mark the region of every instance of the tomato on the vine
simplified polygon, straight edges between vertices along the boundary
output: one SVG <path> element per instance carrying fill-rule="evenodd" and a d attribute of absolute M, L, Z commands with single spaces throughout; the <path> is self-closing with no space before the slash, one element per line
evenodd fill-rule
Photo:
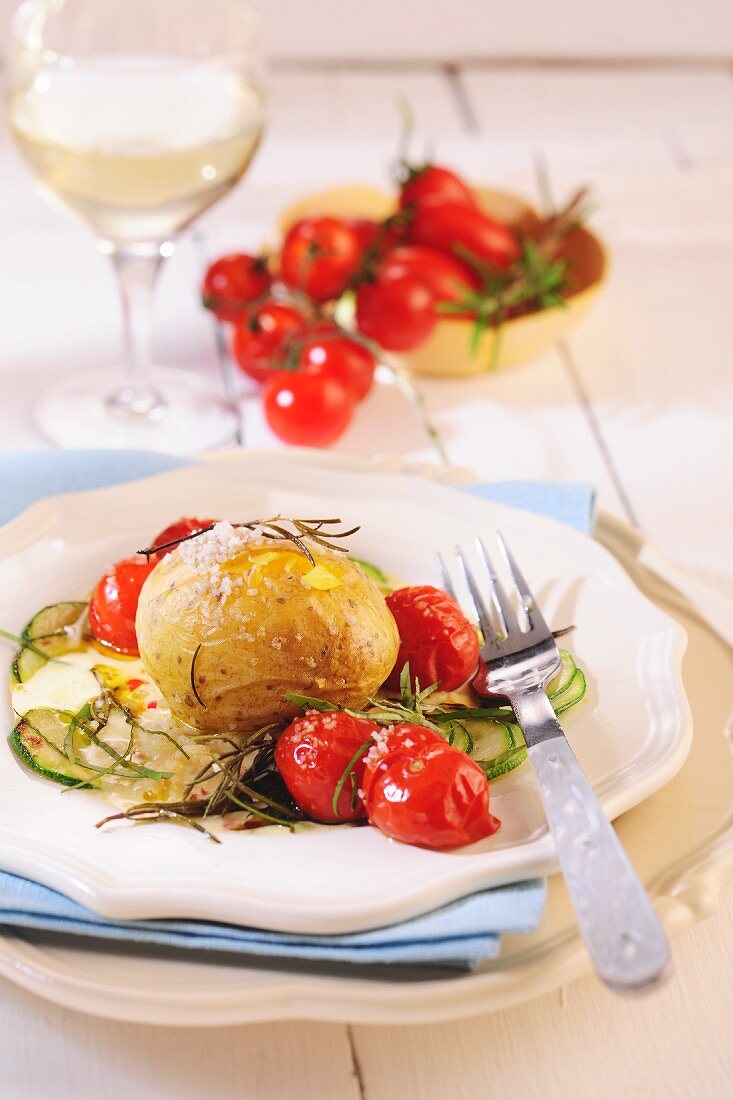
<path fill-rule="evenodd" d="M 431 586 L 409 586 L 394 591 L 387 598 L 386 602 L 396 622 L 400 637 L 400 647 L 396 665 L 388 681 L 391 687 L 399 686 L 399 677 L 405 663 L 409 662 L 411 678 L 425 688 L 437 682 L 444 691 L 454 690 L 462 685 L 476 668 L 479 656 L 478 634 L 449 593 Z"/>
<path fill-rule="evenodd" d="M 416 208 L 410 227 L 410 242 L 442 251 L 452 256 L 461 256 L 462 250 L 489 266 L 505 268 L 519 257 L 519 245 L 511 229 L 493 219 L 479 210 L 456 202 L 441 202 Z"/>
<path fill-rule="evenodd" d="M 201 519 L 190 517 L 182 517 L 181 519 L 168 526 L 158 534 L 151 544 L 151 549 L 155 550 L 156 546 L 164 548 L 150 555 L 150 561 L 158 562 L 175 548 L 181 540 L 185 539 L 191 535 L 210 526 L 218 521 L 211 519 Z"/>
<path fill-rule="evenodd" d="M 255 257 L 242 253 L 235 253 L 224 256 L 212 263 L 206 272 L 202 288 L 202 298 L 204 306 L 214 312 L 220 321 L 235 322 L 253 300 L 267 292 L 273 280 L 268 270 L 266 257 Z"/>
<path fill-rule="evenodd" d="M 355 401 L 361 401 L 371 389 L 376 365 L 376 359 L 370 350 L 362 343 L 347 336 L 338 329 L 313 333 L 308 329 L 298 349 L 297 364 L 299 371 L 312 375 L 327 374 L 337 379 L 352 395 Z"/>
<path fill-rule="evenodd" d="M 460 750 L 452 747 L 438 735 L 419 726 L 404 724 L 375 735 L 375 746 L 366 754 L 363 792 L 369 822 L 394 840 L 431 849 L 448 849 L 475 843 L 496 831 L 501 823 L 489 813 L 489 785 L 485 774 L 477 763 Z"/>
<path fill-rule="evenodd" d="M 356 297 L 356 321 L 359 331 L 389 351 L 409 351 L 424 342 L 432 332 L 437 320 L 435 309 L 435 296 L 423 280 L 412 274 L 388 274 L 376 276 L 373 281 L 364 282 L 358 289 Z"/>
<path fill-rule="evenodd" d="M 445 202 L 460 203 L 465 206 L 475 208 L 476 202 L 472 189 L 455 173 L 444 167 L 432 164 L 416 168 L 410 168 L 406 179 L 400 189 L 399 202 L 400 208 L 416 207 L 437 202 Z"/>
<path fill-rule="evenodd" d="M 405 274 L 413 275 L 425 283 L 434 295 L 436 302 L 457 302 L 468 292 L 480 288 L 480 280 L 476 272 L 464 264 L 460 260 L 435 249 L 419 245 L 404 245 L 394 249 L 385 255 L 378 269 L 380 275 L 392 277 Z"/>
<path fill-rule="evenodd" d="M 135 626 L 135 621 L 140 592 L 145 581 L 155 566 L 155 561 L 148 562 L 144 557 L 133 557 L 116 563 L 108 568 L 95 586 L 89 605 L 89 621 L 92 634 L 96 640 L 123 654 L 139 656 Z"/>
<path fill-rule="evenodd" d="M 364 758 L 377 725 L 369 721 L 353 717 L 343 712 L 309 713 L 294 720 L 279 737 L 275 752 L 276 765 L 284 782 L 297 805 L 317 821 L 329 823 L 359 820 L 365 817 L 364 805 L 360 794 L 364 770 Z"/>
<path fill-rule="evenodd" d="M 360 247 L 363 253 L 374 244 L 380 229 L 380 223 L 374 219 L 358 217 L 348 217 L 343 220 L 352 230 L 355 234 L 359 243 Z"/>
<path fill-rule="evenodd" d="M 284 442 L 294 445 L 322 447 L 329 445 L 341 436 L 350 423 L 354 407 L 354 396 L 337 378 L 326 374 L 311 374 L 297 371 L 281 370 L 272 374 L 263 388 L 263 405 L 266 420 L 273 432 Z"/>
<path fill-rule="evenodd" d="M 282 246 L 280 261 L 281 276 L 286 285 L 293 289 L 301 291 L 314 300 L 320 302 L 339 297 L 347 287 L 349 280 L 358 270 L 363 250 L 358 230 L 346 220 L 327 216 L 305 218 L 295 223 L 288 231 Z"/>
<path fill-rule="evenodd" d="M 259 382 L 264 382 L 273 372 L 281 367 L 286 340 L 300 330 L 305 321 L 304 314 L 294 306 L 274 300 L 269 300 L 239 319 L 234 327 L 232 339 L 232 355 L 243 372 Z"/>

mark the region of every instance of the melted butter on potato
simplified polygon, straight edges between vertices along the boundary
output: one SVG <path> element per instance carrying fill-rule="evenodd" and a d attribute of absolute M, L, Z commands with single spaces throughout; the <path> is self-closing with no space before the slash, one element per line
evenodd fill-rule
<path fill-rule="evenodd" d="M 143 663 L 177 717 L 202 730 L 211 732 L 246 731 L 296 715 L 300 709 L 282 700 L 284 693 L 311 694 L 353 708 L 361 708 L 389 674 L 397 657 L 399 642 L 396 625 L 378 588 L 357 563 L 340 554 L 310 544 L 315 566 L 296 548 L 273 546 L 273 542 L 221 523 L 210 533 L 189 541 L 162 559 L 147 579 L 141 593 L 135 625 Z"/>

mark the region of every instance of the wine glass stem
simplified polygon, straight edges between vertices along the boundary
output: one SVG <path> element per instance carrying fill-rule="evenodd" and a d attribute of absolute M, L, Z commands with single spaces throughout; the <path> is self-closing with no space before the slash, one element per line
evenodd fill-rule
<path fill-rule="evenodd" d="M 150 380 L 153 292 L 162 261 L 161 251 L 157 245 L 147 250 L 131 250 L 115 246 L 111 251 L 111 258 L 117 277 L 122 309 L 123 341 L 126 381 L 107 396 L 107 406 L 117 417 L 141 417 L 150 420 L 160 420 L 167 411 L 166 403 L 162 395 Z"/>

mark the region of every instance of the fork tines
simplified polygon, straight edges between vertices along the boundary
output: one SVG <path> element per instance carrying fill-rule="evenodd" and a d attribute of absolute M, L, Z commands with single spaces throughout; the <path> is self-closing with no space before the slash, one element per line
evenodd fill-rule
<path fill-rule="evenodd" d="M 530 641 L 536 642 L 552 636 L 538 607 L 534 596 L 501 534 L 497 531 L 496 540 L 510 576 L 514 589 L 527 621 L 527 630 L 521 628 L 511 600 L 506 593 L 498 577 L 485 544 L 481 538 L 476 538 L 476 553 L 483 567 L 485 583 L 479 583 L 461 547 L 455 546 L 455 559 L 470 596 L 480 628 L 486 642 L 494 645 L 498 642 L 505 642 L 507 647 L 524 646 Z M 460 602 L 449 571 L 442 556 L 438 554 L 440 569 L 445 589 Z"/>

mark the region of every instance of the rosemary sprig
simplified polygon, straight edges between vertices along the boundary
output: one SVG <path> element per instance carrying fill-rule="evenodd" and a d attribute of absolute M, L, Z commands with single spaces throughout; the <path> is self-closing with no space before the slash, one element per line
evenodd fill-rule
<path fill-rule="evenodd" d="M 159 802 L 146 803 L 105 818 L 98 826 L 125 818 L 135 821 L 168 820 L 193 825 L 213 841 L 216 837 L 192 819 L 243 812 L 246 816 L 242 827 L 249 828 L 259 825 L 280 825 L 290 828 L 305 817 L 292 801 L 274 764 L 274 749 L 282 724 L 270 724 L 246 736 L 241 745 L 231 738 L 210 735 L 212 742 L 222 741 L 230 746 L 225 753 L 214 752 L 185 789 L 183 800 L 177 803 Z M 218 777 L 219 781 L 212 791 L 203 798 L 194 797 L 194 788 Z"/>
<path fill-rule="evenodd" d="M 200 653 L 203 643 L 199 643 L 195 649 L 192 657 L 190 669 L 190 680 L 192 691 L 196 700 L 203 709 L 207 709 L 206 704 L 201 697 L 196 684 L 195 671 L 196 662 Z"/>
<path fill-rule="evenodd" d="M 521 242 L 520 257 L 505 271 L 497 271 L 495 267 L 488 265 L 459 243 L 455 246 L 456 255 L 476 271 L 482 281 L 479 289 L 466 291 L 457 301 L 438 303 L 437 310 L 446 316 L 470 314 L 476 319 L 471 334 L 471 350 L 475 354 L 485 333 L 490 326 L 497 331 L 489 367 L 495 366 L 498 359 L 502 327 L 506 320 L 517 315 L 565 306 L 568 283 L 568 263 L 558 255 L 566 239 L 588 215 L 588 190 L 581 187 L 560 211 L 550 211 L 532 237 L 526 236 Z"/>
<path fill-rule="evenodd" d="M 355 793 L 354 784 L 354 768 L 358 762 L 369 750 L 374 743 L 371 738 L 360 746 L 352 756 L 338 781 L 334 790 L 331 807 L 334 817 L 338 818 L 338 805 L 342 791 L 347 781 L 351 780 L 352 786 L 352 804 L 353 806 Z"/>
<path fill-rule="evenodd" d="M 46 661 L 51 661 L 59 663 L 67 663 L 58 658 L 52 656 L 33 644 L 33 641 L 42 640 L 38 638 L 31 640 L 22 636 L 18 636 L 4 630 L 0 629 L 0 637 L 6 640 L 10 641 L 24 649 L 28 650 Z M 56 636 L 56 634 L 41 636 L 44 638 Z M 64 632 L 58 632 L 59 634 Z"/>
<path fill-rule="evenodd" d="M 342 540 L 356 533 L 361 528 L 357 526 L 340 532 L 332 528 L 342 523 L 341 518 L 311 519 L 286 519 L 280 516 L 276 516 L 266 519 L 232 523 L 233 527 L 246 529 L 252 531 L 260 530 L 263 537 L 277 541 L 288 541 L 315 566 L 315 560 L 305 542 L 310 541 L 329 550 L 347 553 L 347 547 L 335 544 L 334 540 Z M 154 554 L 170 549 L 212 531 L 217 524 L 212 523 L 190 534 L 168 542 L 139 550 L 138 552 L 149 560 Z"/>
<path fill-rule="evenodd" d="M 156 803 L 148 805 L 143 805 L 105 817 L 95 824 L 95 828 L 101 828 L 112 822 L 126 819 L 139 822 L 162 820 L 169 820 L 191 828 L 202 834 L 213 843 L 222 843 L 217 837 L 189 815 L 182 811 L 179 804 L 165 804 Z"/>

